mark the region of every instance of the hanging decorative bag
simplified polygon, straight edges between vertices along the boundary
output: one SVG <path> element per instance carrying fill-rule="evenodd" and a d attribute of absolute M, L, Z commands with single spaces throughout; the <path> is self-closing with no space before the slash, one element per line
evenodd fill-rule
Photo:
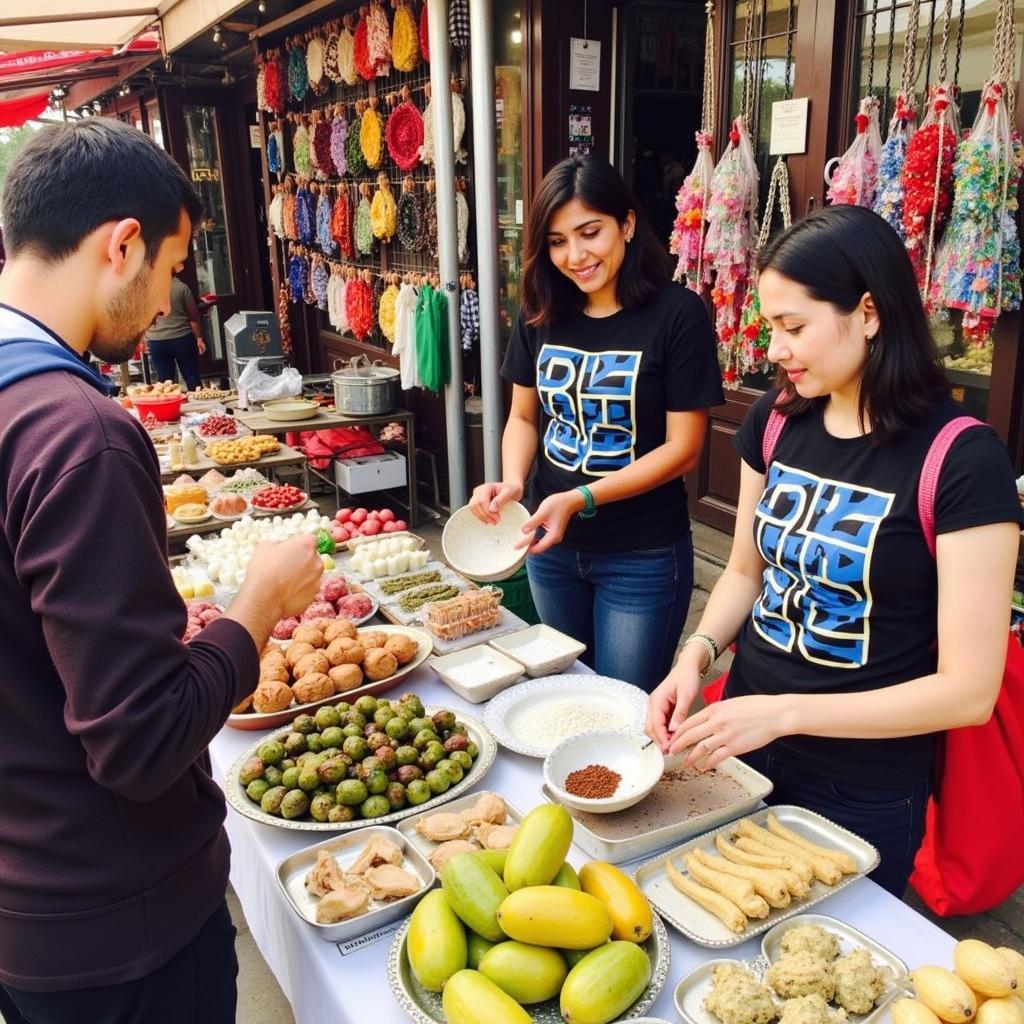
<path fill-rule="evenodd" d="M 354 39 L 349 17 L 347 15 L 343 20 L 343 26 L 338 36 L 338 72 L 345 85 L 356 85 L 359 81 L 359 74 L 355 66 Z"/>
<path fill-rule="evenodd" d="M 364 5 L 360 10 L 360 16 L 354 32 L 354 61 L 356 70 L 361 78 L 366 81 L 370 81 L 376 77 L 376 70 L 370 58 L 368 39 L 367 9 Z"/>
<path fill-rule="evenodd" d="M 289 188 L 285 195 L 283 205 L 283 218 L 284 236 L 289 240 L 294 241 L 298 239 L 297 218 L 297 205 L 294 193 Z"/>
<path fill-rule="evenodd" d="M 309 261 L 298 250 L 294 250 L 289 260 L 288 276 L 291 302 L 296 303 L 304 300 L 309 284 Z"/>
<path fill-rule="evenodd" d="M 292 142 L 293 158 L 293 165 L 296 173 L 303 177 L 308 177 L 310 170 L 310 141 L 308 131 L 302 120 L 296 115 Z"/>
<path fill-rule="evenodd" d="M 300 185 L 296 193 L 296 219 L 298 239 L 302 245 L 308 246 L 313 244 L 315 229 L 315 202 L 309 188 L 304 185 Z"/>
<path fill-rule="evenodd" d="M 464 189 L 466 184 L 465 179 L 459 179 L 456 183 L 455 200 L 457 239 L 457 249 L 459 263 L 465 265 L 469 259 L 469 246 L 468 241 L 470 212 Z"/>
<path fill-rule="evenodd" d="M 339 67 L 338 58 L 338 48 L 339 34 L 333 27 L 329 33 L 325 46 L 324 59 L 324 72 L 329 80 L 335 84 L 342 84 L 343 80 Z"/>
<path fill-rule="evenodd" d="M 402 192 L 397 204 L 396 223 L 396 234 L 401 247 L 410 252 L 420 252 L 425 245 L 423 204 L 415 182 L 410 176 L 403 181 Z"/>
<path fill-rule="evenodd" d="M 402 91 L 401 99 L 388 118 L 385 130 L 385 140 L 388 151 L 395 164 L 403 171 L 412 171 L 420 163 L 420 150 L 424 137 L 424 125 L 422 115 L 411 101 L 411 93 L 407 85 Z"/>
<path fill-rule="evenodd" d="M 347 133 L 345 146 L 346 160 L 348 173 L 354 177 L 358 177 L 365 173 L 366 167 L 360 140 L 361 116 L 362 101 L 356 104 L 355 122 L 360 122 L 351 124 Z"/>
<path fill-rule="evenodd" d="M 427 3 L 423 3 L 420 11 L 419 22 L 419 41 L 421 54 L 425 62 L 430 63 L 429 28 L 429 24 Z"/>
<path fill-rule="evenodd" d="M 378 323 L 381 331 L 390 344 L 395 342 L 396 316 L 396 303 L 399 291 L 393 275 L 381 296 L 378 305 Z"/>
<path fill-rule="evenodd" d="M 376 169 L 380 167 L 383 151 L 383 130 L 380 116 L 376 109 L 377 99 L 375 97 L 368 100 L 361 117 L 359 137 L 362 151 L 367 169 Z"/>
<path fill-rule="evenodd" d="M 315 120 L 312 149 L 317 169 L 323 177 L 334 177 L 338 172 L 333 160 L 331 143 L 332 139 L 332 124 L 321 113 Z"/>
<path fill-rule="evenodd" d="M 389 243 L 395 234 L 397 223 L 397 206 L 391 190 L 389 180 L 385 174 L 379 174 L 378 179 L 378 187 L 373 197 L 370 210 L 371 228 L 374 236 L 384 242 Z"/>
<path fill-rule="evenodd" d="M 320 258 L 314 258 L 311 276 L 311 287 L 318 308 L 326 311 L 328 296 L 329 272 L 325 261 Z"/>
<path fill-rule="evenodd" d="M 349 327 L 356 339 L 361 341 L 370 334 L 373 326 L 373 305 L 372 288 L 364 276 L 359 276 L 349 282 L 346 291 L 346 310 Z"/>
<path fill-rule="evenodd" d="M 308 90 L 308 78 L 305 53 L 299 39 L 294 39 L 289 53 L 288 66 L 288 91 L 291 100 L 298 103 L 304 99 Z"/>
<path fill-rule="evenodd" d="M 877 183 L 878 161 L 882 146 L 878 121 L 879 103 L 875 97 L 870 95 L 862 98 L 855 120 L 857 131 L 854 141 L 843 156 L 835 158 L 826 165 L 825 179 L 829 186 L 827 194 L 828 200 L 834 204 L 856 205 L 871 208 L 874 203 Z"/>
<path fill-rule="evenodd" d="M 343 105 L 338 105 L 331 126 L 330 147 L 331 159 L 335 167 L 338 177 L 346 174 L 348 170 L 346 147 L 346 142 L 348 131 L 348 123 Z"/>
<path fill-rule="evenodd" d="M 347 258 L 352 258 L 354 253 L 352 237 L 348 190 L 347 186 L 338 186 L 337 196 L 332 210 L 331 233 L 341 252 Z"/>
<path fill-rule="evenodd" d="M 367 14 L 367 42 L 369 63 L 374 69 L 375 77 L 387 77 L 391 71 L 392 49 L 390 28 L 385 11 L 379 0 L 371 0 Z"/>
<path fill-rule="evenodd" d="M 316 215 L 316 229 L 317 243 L 322 252 L 327 255 L 333 255 L 338 249 L 332 233 L 332 206 L 327 188 L 321 187 L 317 198 Z"/>
<path fill-rule="evenodd" d="M 283 136 L 281 130 L 275 127 L 268 135 L 266 152 L 268 171 L 273 174 L 280 175 L 284 173 L 284 157 Z"/>
<path fill-rule="evenodd" d="M 406 0 L 398 0 L 393 20 L 391 46 L 393 63 L 396 70 L 403 72 L 411 72 L 418 66 L 420 58 L 420 48 L 416 20 Z"/>
<path fill-rule="evenodd" d="M 370 189 L 368 183 L 364 182 L 359 187 L 361 197 L 356 211 L 354 233 L 355 248 L 357 255 L 364 256 L 371 254 L 373 249 L 373 235 L 371 214 Z"/>
<path fill-rule="evenodd" d="M 268 224 L 273 234 L 280 238 L 284 238 L 283 209 L 284 198 L 278 186 L 273 186 L 273 195 L 267 211 L 268 220 Z"/>
<path fill-rule="evenodd" d="M 711 185 L 707 217 L 709 225 L 705 244 L 706 266 L 716 274 L 711 295 L 715 313 L 716 332 L 723 355 L 723 381 L 727 388 L 736 388 L 740 384 L 738 335 L 740 314 L 751 273 L 758 189 L 758 175 L 752 146 L 744 118 L 740 116 L 733 121 L 729 145 L 715 169 Z"/>
<path fill-rule="evenodd" d="M 282 61 L 276 50 L 268 53 L 264 68 L 264 76 L 265 108 L 269 113 L 280 114 L 285 110 L 285 88 L 286 76 L 283 72 Z"/>
<path fill-rule="evenodd" d="M 464 53 L 468 50 L 470 42 L 470 28 L 468 0 L 449 0 L 449 37 L 452 44 L 458 52 Z"/>
<path fill-rule="evenodd" d="M 348 328 L 347 316 L 345 312 L 345 282 L 339 266 L 335 265 L 332 269 L 331 277 L 328 286 L 328 320 L 338 333 L 344 333 Z"/>
<path fill-rule="evenodd" d="M 319 94 L 326 90 L 327 86 L 325 79 L 325 49 L 322 39 L 317 35 L 313 35 L 308 42 L 306 50 L 306 62 L 307 78 L 309 86 L 315 93 Z"/>

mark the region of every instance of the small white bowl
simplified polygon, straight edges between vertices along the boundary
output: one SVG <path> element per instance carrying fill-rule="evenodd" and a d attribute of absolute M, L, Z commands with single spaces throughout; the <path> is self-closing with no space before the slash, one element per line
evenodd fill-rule
<path fill-rule="evenodd" d="M 442 549 L 446 559 L 457 572 L 478 582 L 492 582 L 504 579 L 514 574 L 524 564 L 527 548 L 514 548 L 515 543 L 523 539 L 522 527 L 530 517 L 528 510 L 518 502 L 510 502 L 501 508 L 499 523 L 492 525 L 479 521 L 467 505 L 461 508 L 448 519 L 442 534 Z"/>
<path fill-rule="evenodd" d="M 664 757 L 656 744 L 650 742 L 648 737 L 639 733 L 606 731 L 581 734 L 567 739 L 554 748 L 543 761 L 543 774 L 547 786 L 560 802 L 579 810 L 594 813 L 610 813 L 631 807 L 643 800 L 654 788 L 661 778 L 665 767 Z M 617 791 L 608 798 L 586 798 L 568 793 L 564 787 L 569 773 L 585 768 L 590 765 L 601 765 L 621 775 Z"/>
<path fill-rule="evenodd" d="M 431 667 L 452 690 L 471 703 L 480 703 L 490 699 L 510 686 L 523 675 L 523 667 L 516 661 L 485 645 L 477 645 L 471 648 L 436 658 L 431 663 Z"/>
<path fill-rule="evenodd" d="M 567 670 L 586 649 L 586 645 L 572 637 L 542 623 L 489 641 L 490 645 L 522 665 L 529 676 L 536 678 L 559 674 Z"/>

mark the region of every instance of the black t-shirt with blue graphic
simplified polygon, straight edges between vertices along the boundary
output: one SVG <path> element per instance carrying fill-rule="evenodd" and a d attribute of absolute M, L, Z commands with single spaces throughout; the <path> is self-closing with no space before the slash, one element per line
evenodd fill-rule
<path fill-rule="evenodd" d="M 786 424 L 776 446 L 754 522 L 755 541 L 767 564 L 762 591 L 740 634 L 737 655 L 728 676 L 727 697 L 751 694 L 862 692 L 900 683 L 936 671 L 937 573 L 921 529 L 917 505 L 918 482 L 927 452 L 941 426 L 964 413 L 950 400 L 940 400 L 924 423 L 899 440 L 878 448 L 868 437 L 835 438 L 824 429 L 823 404 Z M 991 428 L 976 426 L 957 438 L 944 461 L 935 502 L 936 534 L 1001 522 L 1021 523 L 1021 512 L 1007 450 Z M 884 740 L 854 740 L 797 736 L 783 737 L 768 748 L 781 761 L 839 781 L 895 786 L 926 779 L 931 769 L 935 735 Z M 754 405 L 734 440 L 741 457 L 754 470 L 763 474 L 762 437 L 776 392 L 772 390 Z"/>
<path fill-rule="evenodd" d="M 532 328 L 519 316 L 502 368 L 502 375 L 513 383 L 538 389 L 541 405 L 540 446 L 526 499 L 533 509 L 548 495 L 592 483 L 626 466 L 665 442 L 666 412 L 706 409 L 724 402 L 712 328 L 702 301 L 682 285 L 667 282 L 643 307 L 596 319 L 580 314 L 548 326 Z M 571 519 L 563 544 L 572 549 L 594 553 L 667 547 L 684 537 L 689 528 L 685 483 L 679 478 L 646 493 L 600 507 L 594 519 Z"/>

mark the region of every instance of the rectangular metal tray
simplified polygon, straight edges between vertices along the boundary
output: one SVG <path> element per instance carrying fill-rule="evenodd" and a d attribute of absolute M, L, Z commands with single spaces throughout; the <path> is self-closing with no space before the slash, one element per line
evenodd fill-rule
<path fill-rule="evenodd" d="M 595 831 L 585 822 L 598 816 L 582 815 L 571 808 L 567 808 L 574 821 L 574 841 L 593 858 L 617 864 L 635 860 L 749 814 L 772 792 L 773 783 L 763 775 L 736 758 L 730 758 L 718 765 L 718 770 L 732 777 L 749 791 L 749 797 L 714 811 L 688 818 L 654 829 L 638 827 L 637 834 L 625 839 L 614 839 L 601 835 L 599 826 Z M 548 802 L 558 802 L 546 785 L 542 784 L 541 793 Z M 637 813 L 633 808 L 616 814 L 601 816 L 610 819 Z"/>
<path fill-rule="evenodd" d="M 741 934 L 734 934 L 715 916 L 674 888 L 664 867 L 668 856 L 685 875 L 685 868 L 680 862 L 681 856 L 697 848 L 715 853 L 714 839 L 716 835 L 730 836 L 733 826 L 729 824 L 691 840 L 638 866 L 633 875 L 638 885 L 665 920 L 696 944 L 709 948 L 729 948 L 767 931 L 780 922 L 794 917 L 872 871 L 879 863 L 879 853 L 874 846 L 847 830 L 810 810 L 790 805 L 778 805 L 744 816 L 761 826 L 772 812 L 780 822 L 814 842 L 839 849 L 851 855 L 859 870 L 854 874 L 845 876 L 832 887 L 815 879 L 807 897 L 783 909 L 772 908 L 765 919 L 751 921 Z"/>
<path fill-rule="evenodd" d="M 336 836 L 306 848 L 282 860 L 277 866 L 276 876 L 284 896 L 295 912 L 313 928 L 322 939 L 335 943 L 350 940 L 398 920 L 412 911 L 415 904 L 436 882 L 436 873 L 419 849 L 395 828 L 371 825 L 346 835 Z M 316 899 L 305 890 L 305 877 L 315 863 L 319 850 L 326 849 L 334 855 L 343 869 L 354 862 L 372 836 L 386 837 L 403 850 L 403 868 L 416 875 L 423 884 L 421 890 L 410 896 L 391 901 L 370 900 L 370 909 L 360 916 L 334 924 L 319 924 L 316 920 Z"/>
<path fill-rule="evenodd" d="M 883 1018 L 891 1001 L 902 991 L 907 975 L 907 965 L 891 951 L 851 926 L 837 919 L 818 914 L 799 914 L 775 926 L 764 935 L 762 942 L 762 956 L 752 961 L 743 962 L 761 981 L 770 966 L 779 959 L 782 936 L 791 928 L 803 925 L 816 925 L 836 935 L 839 939 L 843 955 L 861 947 L 868 950 L 874 963 L 888 969 L 891 974 L 891 980 L 875 1007 L 868 1014 L 848 1014 L 849 1024 L 873 1024 Z M 701 964 L 680 981 L 674 992 L 674 1002 L 678 1013 L 686 1024 L 721 1024 L 717 1017 L 704 1008 L 704 999 L 710 989 L 713 970 L 718 964 L 736 964 L 737 960 L 715 959 Z"/>
<path fill-rule="evenodd" d="M 426 838 L 415 830 L 416 822 L 439 812 L 452 812 L 458 814 L 473 807 L 481 796 L 486 795 L 492 791 L 483 790 L 473 792 L 438 807 L 434 807 L 420 814 L 409 817 L 400 822 L 396 828 L 407 842 L 429 863 L 429 857 L 440 844 Z M 505 824 L 518 826 L 524 815 L 503 797 L 507 813 Z"/>

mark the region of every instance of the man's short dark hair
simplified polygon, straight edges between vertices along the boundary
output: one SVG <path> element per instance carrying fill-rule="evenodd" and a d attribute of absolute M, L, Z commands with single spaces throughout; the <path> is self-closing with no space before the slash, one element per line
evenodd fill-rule
<path fill-rule="evenodd" d="M 180 166 L 140 130 L 112 119 L 95 117 L 68 125 L 42 128 L 25 144 L 8 171 L 2 198 L 4 237 L 8 257 L 28 253 L 54 263 L 74 253 L 86 237 L 102 224 L 133 217 L 140 222 L 147 258 L 152 264 L 164 239 L 178 232 L 183 209 L 194 224 L 203 206 Z"/>

